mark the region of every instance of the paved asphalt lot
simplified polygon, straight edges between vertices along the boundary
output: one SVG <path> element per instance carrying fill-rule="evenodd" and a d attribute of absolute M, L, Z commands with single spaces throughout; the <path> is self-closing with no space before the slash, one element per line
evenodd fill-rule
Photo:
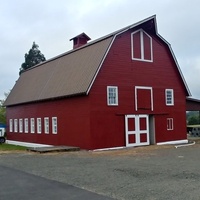
<path fill-rule="evenodd" d="M 90 199 L 95 200 L 111 200 L 111 198 L 105 197 L 73 186 L 55 181 L 50 180 L 30 174 L 11 168 L 5 167 L 0 166 L 0 178 L 1 182 L 0 193 L 0 199 L 3 200 L 60 200 L 86 200 Z"/>
<path fill-rule="evenodd" d="M 82 151 L 78 152 L 52 153 L 42 154 L 26 152 L 16 152 L 12 153 L 0 152 L 0 159 L 1 181 L 0 200 L 15 199 L 22 199 L 24 198 L 8 198 L 12 193 L 16 195 L 23 195 L 24 190 L 28 191 L 30 196 L 24 199 L 84 199 L 105 199 L 109 197 L 120 200 L 174 200 L 200 200 L 200 143 L 192 146 L 176 148 L 173 146 L 153 146 L 133 148 L 115 151 L 93 152 Z M 43 198 L 39 198 L 39 196 L 35 196 L 37 193 L 42 194 Z M 104 196 L 95 196 L 95 193 Z M 73 195 L 77 195 L 77 198 L 73 197 Z M 86 193 L 90 191 L 93 193 Z M 88 195 L 94 195 L 89 197 Z"/>

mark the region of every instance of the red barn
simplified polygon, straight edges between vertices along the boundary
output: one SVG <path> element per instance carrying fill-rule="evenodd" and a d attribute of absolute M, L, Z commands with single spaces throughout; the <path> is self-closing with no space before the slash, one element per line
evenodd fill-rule
<path fill-rule="evenodd" d="M 190 92 L 185 81 L 173 52 L 169 43 L 158 34 L 157 30 L 156 17 L 152 16 L 148 18 L 91 42 L 88 43 L 89 37 L 83 33 L 71 39 L 74 43 L 74 49 L 40 64 L 22 73 L 12 90 L 5 103 L 7 109 L 8 137 L 9 140 L 42 144 L 77 146 L 84 149 L 95 149 L 136 146 L 153 144 L 172 143 L 178 143 L 187 141 L 186 128 L 186 97 L 190 96 Z"/>

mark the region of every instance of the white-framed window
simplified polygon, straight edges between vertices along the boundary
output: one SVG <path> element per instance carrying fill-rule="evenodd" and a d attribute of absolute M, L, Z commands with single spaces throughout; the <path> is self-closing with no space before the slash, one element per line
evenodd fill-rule
<path fill-rule="evenodd" d="M 31 133 L 35 133 L 35 119 L 33 118 L 32 117 L 30 122 L 31 124 L 30 123 L 31 129 Z"/>
<path fill-rule="evenodd" d="M 118 87 L 116 86 L 107 86 L 107 105 L 115 106 L 118 105 Z"/>
<path fill-rule="evenodd" d="M 23 131 L 23 119 L 19 119 L 19 132 L 22 133 Z"/>
<path fill-rule="evenodd" d="M 173 118 L 167 118 L 167 130 L 173 130 L 174 128 L 173 122 Z"/>
<path fill-rule="evenodd" d="M 52 132 L 53 134 L 57 134 L 57 117 L 52 117 Z"/>
<path fill-rule="evenodd" d="M 165 91 L 165 95 L 166 105 L 171 106 L 175 105 L 174 104 L 174 93 L 173 89 L 166 89 Z"/>
<path fill-rule="evenodd" d="M 29 129 L 28 122 L 28 118 L 25 118 L 24 121 L 24 129 L 25 131 L 23 132 L 28 133 Z"/>
<path fill-rule="evenodd" d="M 9 131 L 12 132 L 13 132 L 13 120 L 11 119 L 9 119 Z"/>
<path fill-rule="evenodd" d="M 41 118 L 37 118 L 37 133 L 39 133 L 40 135 L 42 127 L 41 122 Z"/>
<path fill-rule="evenodd" d="M 18 120 L 16 119 L 14 119 L 14 132 L 18 132 Z"/>
<path fill-rule="evenodd" d="M 132 56 L 132 60 L 136 60 L 149 62 L 153 62 L 153 52 L 152 41 L 152 37 L 148 34 L 142 29 L 136 31 L 131 34 L 131 44 Z"/>
<path fill-rule="evenodd" d="M 47 134 L 49 134 L 49 119 L 50 118 L 46 117 L 44 119 L 44 132 Z"/>

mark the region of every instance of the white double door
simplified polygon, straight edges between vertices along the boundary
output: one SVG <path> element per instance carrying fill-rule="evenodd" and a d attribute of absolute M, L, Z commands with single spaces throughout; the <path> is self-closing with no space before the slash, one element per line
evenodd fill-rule
<path fill-rule="evenodd" d="M 147 115 L 126 115 L 125 118 L 125 127 L 126 141 L 126 145 L 127 147 L 136 146 L 149 145 L 149 116 Z"/>

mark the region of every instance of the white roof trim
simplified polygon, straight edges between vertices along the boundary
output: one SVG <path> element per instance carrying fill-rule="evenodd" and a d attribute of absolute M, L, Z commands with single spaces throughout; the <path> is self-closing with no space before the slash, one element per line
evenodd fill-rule
<path fill-rule="evenodd" d="M 107 55 L 116 37 L 121 34 L 127 31 L 128 30 L 133 28 L 141 24 L 146 22 L 147 21 L 155 18 L 157 16 L 155 15 L 152 16 L 143 20 L 132 25 L 126 27 L 115 32 L 105 36 L 94 41 L 88 44 L 94 43 L 98 41 L 103 40 L 105 38 L 106 38 L 110 37 L 114 35 L 114 36 L 105 54 L 103 58 L 95 75 L 86 93 L 88 95 L 93 84 L 100 70 Z"/>
<path fill-rule="evenodd" d="M 161 35 L 156 32 L 157 36 L 164 42 L 166 43 L 169 48 L 170 51 L 174 60 L 180 75 L 187 91 L 189 96 L 191 96 L 191 93 L 184 77 L 180 67 L 173 51 L 170 43 L 165 40 Z"/>
<path fill-rule="evenodd" d="M 88 95 L 93 84 L 96 79 L 97 76 L 101 68 L 108 53 L 114 41 L 116 36 L 115 35 L 111 42 L 102 60 L 93 78 L 87 90 L 86 95 Z"/>
<path fill-rule="evenodd" d="M 87 94 L 87 96 L 89 92 L 100 70 L 107 55 L 117 35 L 122 34 L 122 33 L 127 31 L 127 30 L 131 29 L 148 21 L 153 19 L 154 20 L 155 28 L 156 35 L 165 43 L 166 43 L 169 48 L 170 51 L 174 60 L 180 75 L 187 91 L 189 96 L 191 96 L 191 93 L 185 79 L 183 75 L 180 67 L 173 51 L 171 46 L 169 42 L 168 42 L 159 34 L 158 33 L 157 26 L 156 15 L 151 16 L 143 20 L 131 25 L 117 31 L 105 36 L 94 41 L 91 43 L 94 43 L 100 40 L 104 39 L 108 37 L 114 36 L 114 37 L 109 46 L 107 50 L 95 75 L 89 87 L 88 86 Z M 89 44 L 91 44 L 90 42 Z"/>

